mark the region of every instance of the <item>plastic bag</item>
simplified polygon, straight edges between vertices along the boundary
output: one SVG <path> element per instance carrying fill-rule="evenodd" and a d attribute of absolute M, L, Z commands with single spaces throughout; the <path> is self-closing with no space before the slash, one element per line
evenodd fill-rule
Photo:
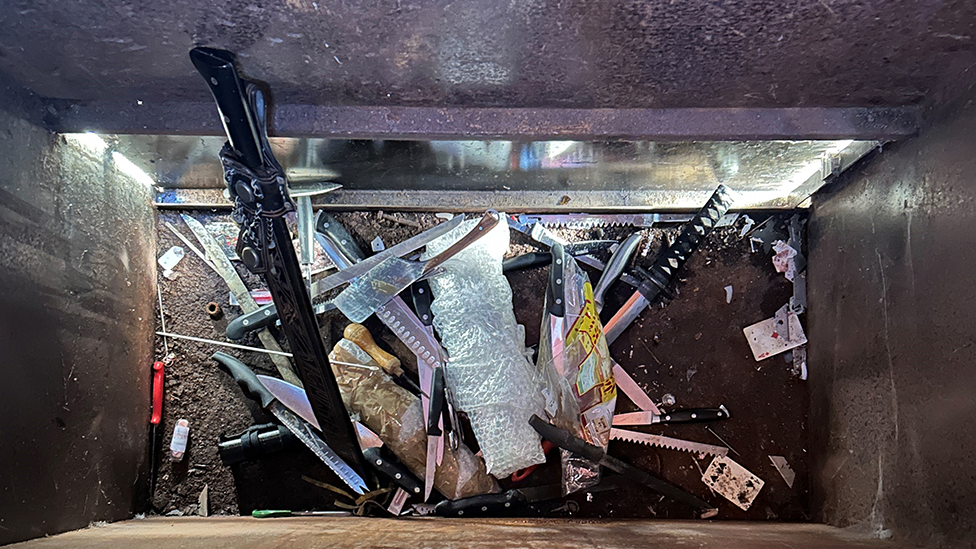
<path fill-rule="evenodd" d="M 431 278 L 433 322 L 450 357 L 445 365 L 445 379 L 455 396 L 458 408 L 466 412 L 490 473 L 500 478 L 506 477 L 515 471 L 545 461 L 540 438 L 527 422 L 533 414 L 542 414 L 544 409 L 543 387 L 535 367 L 526 357 L 524 328 L 517 323 L 514 315 L 511 289 L 500 265 L 509 245 L 509 228 L 503 220 L 486 235 L 442 265 L 443 272 Z M 424 257 L 432 257 L 452 244 L 473 228 L 480 221 L 470 220 L 428 244 Z"/>
<path fill-rule="evenodd" d="M 568 254 L 564 268 L 565 290 L 565 320 L 562 324 L 564 341 L 563 351 L 554 358 L 552 350 L 552 336 L 549 315 L 544 315 L 540 335 L 538 368 L 548 385 L 547 412 L 555 425 L 577 433 L 588 442 L 606 449 L 609 442 L 611 424 L 616 400 L 616 387 L 613 375 L 613 362 L 609 353 L 601 321 L 595 307 L 592 287 L 587 276 Z M 564 492 L 569 493 L 594 485 L 599 481 L 599 466 L 565 451 L 562 455 Z"/>
<path fill-rule="evenodd" d="M 384 443 L 410 471 L 423 481 L 425 473 L 427 438 L 420 399 L 395 383 L 389 376 L 366 352 L 349 340 L 341 339 L 328 356 L 347 410 L 358 415 L 363 423 L 377 434 Z M 448 499 L 458 499 L 486 493 L 499 492 L 497 481 L 487 473 L 484 462 L 461 443 L 456 451 L 446 446 L 442 462 L 436 469 L 434 487 Z"/>

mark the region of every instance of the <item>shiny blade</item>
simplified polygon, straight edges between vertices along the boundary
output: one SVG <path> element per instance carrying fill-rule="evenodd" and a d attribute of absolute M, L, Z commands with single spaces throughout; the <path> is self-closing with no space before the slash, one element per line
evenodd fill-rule
<path fill-rule="evenodd" d="M 658 416 L 661 414 L 660 410 L 651 399 L 629 374 L 618 364 L 614 361 L 613 372 L 617 388 L 621 390 L 634 404 L 638 406 L 641 410 L 651 412 Z"/>
<path fill-rule="evenodd" d="M 614 415 L 612 423 L 614 425 L 648 425 L 660 422 L 660 415 L 645 411 L 637 412 L 618 414 Z"/>
<path fill-rule="evenodd" d="M 637 290 L 634 293 L 615 315 L 608 321 L 604 327 L 605 334 L 608 345 L 612 343 L 640 314 L 649 304 L 648 300 Z"/>
<path fill-rule="evenodd" d="M 353 322 L 359 323 L 365 320 L 399 293 L 421 277 L 424 271 L 424 263 L 404 260 L 398 257 L 389 257 L 367 273 L 358 278 L 333 299 L 333 302 L 342 313 Z"/>
<path fill-rule="evenodd" d="M 433 487 L 436 470 L 436 457 L 438 441 L 441 437 L 433 436 L 428 435 L 427 446 L 426 466 L 425 471 L 425 485 L 424 502 L 428 501 Z"/>
<path fill-rule="evenodd" d="M 610 435 L 611 440 L 619 440 L 651 446 L 693 453 L 698 453 L 716 456 L 726 456 L 729 449 L 725 447 L 693 442 L 669 437 L 612 428 Z"/>
<path fill-rule="evenodd" d="M 278 401 L 273 401 L 267 408 L 271 413 L 334 472 L 355 492 L 361 495 L 365 494 L 368 489 L 365 481 L 314 432 L 310 424 L 304 421 Z"/>
<path fill-rule="evenodd" d="M 289 410 L 307 422 L 316 429 L 320 429 L 318 422 L 314 415 L 312 408 L 306 393 L 302 388 L 277 378 L 263 375 L 257 375 L 257 377 L 264 387 L 279 401 Z"/>
<path fill-rule="evenodd" d="M 383 446 L 383 442 L 378 435 L 357 420 L 354 424 L 356 428 L 356 432 L 361 448 L 365 449 L 368 448 L 378 448 Z"/>
<path fill-rule="evenodd" d="M 368 272 L 381 263 L 392 257 L 400 257 L 425 245 L 434 239 L 444 234 L 459 225 L 464 220 L 464 216 L 458 215 L 453 218 L 384 251 L 374 255 L 323 279 L 314 282 L 311 288 L 311 296 L 318 296 L 342 284 L 360 276 Z"/>

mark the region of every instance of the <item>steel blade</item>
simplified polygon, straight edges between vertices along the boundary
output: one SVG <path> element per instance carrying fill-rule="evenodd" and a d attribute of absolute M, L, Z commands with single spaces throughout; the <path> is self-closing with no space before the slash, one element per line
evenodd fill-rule
<path fill-rule="evenodd" d="M 268 410 L 334 472 L 355 492 L 360 495 L 365 494 L 368 488 L 364 480 L 316 434 L 312 431 L 311 425 L 286 408 L 281 402 L 274 401 L 268 406 Z"/>
<path fill-rule="evenodd" d="M 360 323 L 419 278 L 424 272 L 424 263 L 404 260 L 398 257 L 389 257 L 378 265 L 354 281 L 337 296 L 332 301 L 342 313 L 353 322 Z M 362 265 L 365 261 L 356 265 Z"/>
<path fill-rule="evenodd" d="M 636 405 L 642 410 L 654 413 L 656 415 L 661 415 L 660 410 L 651 399 L 629 374 L 618 364 L 614 362 L 613 369 L 614 377 L 617 387 Z"/>
<path fill-rule="evenodd" d="M 716 456 L 725 456 L 728 452 L 728 448 L 720 446 L 694 442 L 663 436 L 612 428 L 610 435 L 611 440 L 617 440 L 657 447 L 693 453 L 699 453 Z"/>
<path fill-rule="evenodd" d="M 314 415 L 310 402 L 304 389 L 281 379 L 263 375 L 256 376 L 264 387 L 279 401 L 292 412 L 307 422 L 316 429 L 320 429 L 318 422 Z"/>
<path fill-rule="evenodd" d="M 441 438 L 428 435 L 425 474 L 425 485 L 424 502 L 428 501 L 433 488 L 434 478 L 436 471 L 436 457 L 437 439 Z"/>
<path fill-rule="evenodd" d="M 612 344 L 616 339 L 640 314 L 648 306 L 649 302 L 639 291 L 636 291 L 604 327 L 605 334 L 608 345 Z"/>
<path fill-rule="evenodd" d="M 383 446 L 383 442 L 376 433 L 357 420 L 354 424 L 355 425 L 360 445 L 364 450 L 367 448 L 379 448 Z"/>
<path fill-rule="evenodd" d="M 317 296 L 366 273 L 387 259 L 394 257 L 400 257 L 425 245 L 434 239 L 446 233 L 459 225 L 464 219 L 464 215 L 458 215 L 453 218 L 386 250 L 359 262 L 323 279 L 317 281 L 312 284 L 311 292 L 313 296 Z"/>
<path fill-rule="evenodd" d="M 660 416 L 648 411 L 640 411 L 642 412 L 637 412 L 618 414 L 614 415 L 612 425 L 648 425 L 660 422 Z"/>

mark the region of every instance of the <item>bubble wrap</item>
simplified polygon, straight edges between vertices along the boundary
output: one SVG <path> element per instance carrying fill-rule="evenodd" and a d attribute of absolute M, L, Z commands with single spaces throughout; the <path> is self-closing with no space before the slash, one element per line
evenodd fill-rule
<path fill-rule="evenodd" d="M 525 356 L 525 328 L 517 324 L 513 310 L 511 289 L 502 271 L 501 263 L 509 245 L 509 229 L 502 214 L 500 223 L 482 238 L 443 264 L 444 272 L 429 279 L 434 298 L 431 309 L 434 315 L 434 324 L 450 357 L 445 366 L 446 382 L 453 390 L 459 408 L 467 413 L 490 473 L 503 479 L 519 469 L 545 461 L 540 438 L 528 422 L 533 414 L 544 415 L 544 401 L 540 377 L 534 365 Z M 473 228 L 480 220 L 468 220 L 450 232 L 428 244 L 424 259 L 432 257 L 452 244 Z"/>

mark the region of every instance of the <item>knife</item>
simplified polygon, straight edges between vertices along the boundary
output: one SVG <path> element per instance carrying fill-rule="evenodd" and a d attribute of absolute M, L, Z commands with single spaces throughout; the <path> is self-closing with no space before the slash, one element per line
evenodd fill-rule
<path fill-rule="evenodd" d="M 424 501 L 428 500 L 432 491 L 437 467 L 442 461 L 444 447 L 443 432 L 443 423 L 444 379 L 443 368 L 435 368 L 431 388 L 427 421 L 427 450 L 425 472 L 425 482 Z"/>
<path fill-rule="evenodd" d="M 325 278 L 314 282 L 311 287 L 312 297 L 320 295 L 342 284 L 362 276 L 385 261 L 401 257 L 425 245 L 436 238 L 448 232 L 459 225 L 464 220 L 464 216 L 456 216 L 451 219 L 368 258 L 364 259 Z"/>
<path fill-rule="evenodd" d="M 377 434 L 361 423 L 357 421 L 355 425 L 361 447 L 368 463 L 378 471 L 386 476 L 411 495 L 419 495 L 422 490 L 419 480 L 395 457 L 388 456 L 382 449 L 384 444 Z"/>
<path fill-rule="evenodd" d="M 240 361 L 222 352 L 215 352 L 211 358 L 218 362 L 221 369 L 228 373 L 235 379 L 245 395 L 254 400 L 270 412 L 348 485 L 352 490 L 361 495 L 366 494 L 367 486 L 364 480 L 316 434 L 312 430 L 312 425 L 291 411 L 269 391 L 264 387 L 253 371 Z M 310 402 L 307 407 L 310 415 L 315 418 Z"/>
<path fill-rule="evenodd" d="M 423 280 L 415 283 L 411 286 L 411 294 L 416 313 L 425 331 L 430 338 L 434 340 L 433 315 L 431 308 L 433 297 L 428 280 Z M 444 403 L 446 396 L 446 380 L 438 392 L 435 387 L 434 378 L 431 377 L 432 385 L 427 393 L 432 398 L 437 399 Z M 452 416 L 447 420 L 452 429 L 449 434 L 452 448 L 457 448 L 459 433 L 457 423 Z M 436 461 L 437 465 L 441 464 L 443 457 L 444 443 L 442 439 L 438 443 Z M 438 419 L 440 431 L 444 429 L 444 414 Z M 430 422 L 430 417 L 425 416 L 425 421 Z M 452 410 L 449 403 L 445 403 L 450 411 Z M 443 369 L 440 375 L 443 379 Z M 440 369 L 442 365 L 434 368 Z"/>
<path fill-rule="evenodd" d="M 445 500 L 431 506 L 414 505 L 422 515 L 435 515 L 445 517 L 477 517 L 506 515 L 521 512 L 526 505 L 534 503 L 559 499 L 563 497 L 562 484 L 551 484 L 536 487 L 518 488 L 495 494 L 484 494 L 456 500 Z M 599 484 L 586 489 L 587 494 L 620 489 L 631 483 L 621 475 L 602 480 Z"/>
<path fill-rule="evenodd" d="M 379 451 L 383 444 L 382 439 L 371 430 L 360 422 L 356 420 L 355 425 L 358 440 L 368 463 L 382 473 L 386 475 L 411 494 L 419 494 L 421 490 L 419 480 L 404 466 L 394 457 L 387 456 Z M 282 404 L 313 427 L 318 428 L 316 421 L 306 394 L 303 389 L 278 378 L 262 375 L 257 375 L 258 382 Z"/>
<path fill-rule="evenodd" d="M 650 269 L 646 278 L 630 298 L 604 326 L 607 345 L 611 344 L 640 314 L 647 306 L 663 292 L 667 292 L 668 287 L 691 255 L 698 247 L 702 239 L 710 233 L 732 204 L 731 191 L 723 185 L 719 185 L 704 206 L 684 228 L 673 244 L 656 258 Z"/>
<path fill-rule="evenodd" d="M 554 243 L 551 248 L 552 259 L 546 297 L 546 306 L 549 317 L 549 326 L 552 358 L 556 372 L 562 375 L 564 371 L 563 365 L 564 359 L 563 355 L 565 339 L 565 282 L 564 278 L 565 258 L 564 247 L 558 243 Z"/>
<path fill-rule="evenodd" d="M 639 246 L 642 238 L 640 232 L 635 232 L 628 237 L 613 253 L 593 290 L 595 306 L 598 313 L 602 311 L 605 294 L 613 283 L 619 278 L 630 259 Z"/>
<path fill-rule="evenodd" d="M 544 438 L 552 442 L 561 448 L 615 471 L 656 491 L 661 494 L 683 503 L 703 512 L 701 518 L 717 515 L 717 510 L 711 504 L 680 488 L 617 459 L 609 455 L 600 447 L 590 444 L 567 431 L 551 424 L 534 414 L 528 423 Z"/>
<path fill-rule="evenodd" d="M 674 424 L 681 423 L 702 423 L 728 419 L 730 415 L 725 406 L 721 404 L 720 408 L 695 408 L 679 410 L 660 414 L 656 414 L 651 411 L 645 411 L 617 414 L 613 416 L 613 426 L 637 425 L 648 425 L 660 423 Z"/>
<path fill-rule="evenodd" d="M 243 314 L 233 319 L 227 326 L 224 334 L 231 340 L 239 340 L 245 337 L 248 333 L 271 325 L 278 321 L 278 314 L 274 303 L 269 303 L 249 313 Z M 328 301 L 312 305 L 315 314 L 320 314 L 336 308 L 332 301 Z"/>

